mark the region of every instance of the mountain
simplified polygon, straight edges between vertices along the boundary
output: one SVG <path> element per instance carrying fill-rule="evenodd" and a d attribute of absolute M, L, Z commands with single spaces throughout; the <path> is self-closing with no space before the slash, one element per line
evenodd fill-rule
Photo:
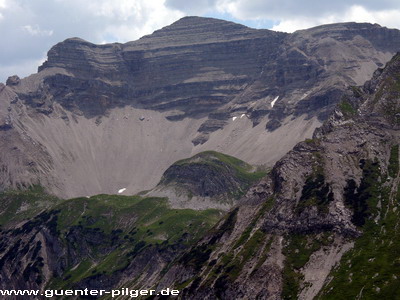
<path fill-rule="evenodd" d="M 136 196 L 102 195 L 64 200 L 49 195 L 38 185 L 23 191 L 8 191 L 0 194 L 0 289 L 108 289 L 123 287 L 131 289 L 153 289 L 174 288 L 180 291 L 180 299 L 315 299 L 396 298 L 400 270 L 399 217 L 400 189 L 399 149 L 400 137 L 400 53 L 384 67 L 374 72 L 372 79 L 360 87 L 352 86 L 342 94 L 334 111 L 321 127 L 315 130 L 312 138 L 299 143 L 273 166 L 268 174 L 258 172 L 241 160 L 213 151 L 205 152 L 177 162 L 166 170 L 156 188 Z M 151 196 L 152 192 L 169 192 L 175 189 L 203 201 L 206 196 L 215 200 L 237 199 L 228 212 L 215 209 L 185 209 L 171 206 L 170 199 Z"/>
<path fill-rule="evenodd" d="M 38 73 L 22 79 L 12 75 L 0 89 L 0 290 L 130 289 L 178 289 L 181 299 L 396 299 L 400 275 L 399 213 L 400 75 L 400 53 L 389 59 L 398 49 L 399 31 L 383 28 L 378 25 L 349 23 L 325 25 L 289 34 L 252 29 L 229 22 L 207 18 L 187 17 L 142 39 L 125 44 L 95 45 L 77 38 L 69 39 L 53 47 Z"/>
<path fill-rule="evenodd" d="M 67 39 L 50 49 L 47 60 L 39 68 L 38 73 L 22 79 L 12 75 L 0 89 L 0 190 L 23 188 L 39 184 L 49 192 L 63 198 L 95 195 L 100 193 L 115 194 L 122 190 L 126 196 L 154 188 L 167 168 L 176 161 L 207 150 L 212 150 L 232 155 L 252 164 L 270 167 L 298 142 L 311 137 L 312 133 L 331 113 L 347 86 L 363 84 L 377 67 L 382 67 L 400 47 L 400 35 L 398 30 L 385 28 L 378 25 L 350 23 L 325 25 L 289 34 L 265 30 L 256 30 L 234 23 L 210 18 L 186 17 L 139 40 L 123 44 L 96 45 L 78 38 Z"/>

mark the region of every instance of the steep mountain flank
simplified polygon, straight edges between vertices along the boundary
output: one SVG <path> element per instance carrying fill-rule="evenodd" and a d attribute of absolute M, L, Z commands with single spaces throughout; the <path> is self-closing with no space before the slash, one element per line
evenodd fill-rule
<path fill-rule="evenodd" d="M 50 192 L 65 198 L 106 193 L 113 194 L 123 189 L 126 195 L 153 188 L 170 165 L 176 161 L 207 150 L 213 150 L 229 154 L 254 164 L 264 164 L 271 166 L 298 142 L 309 137 L 333 109 L 346 85 L 361 84 L 370 77 L 376 68 L 386 63 L 400 46 L 400 34 L 398 30 L 383 28 L 378 25 L 350 23 L 326 25 L 289 34 L 250 28 L 230 22 L 208 18 L 187 17 L 138 40 L 124 44 L 96 45 L 78 38 L 67 39 L 50 49 L 47 60 L 39 68 L 39 72 L 23 79 L 13 75 L 0 90 L 0 189 L 28 187 L 33 184 L 41 184 Z"/>
<path fill-rule="evenodd" d="M 334 299 L 377 298 L 394 299 L 397 295 L 396 287 L 399 283 L 399 246 L 398 242 L 399 208 L 399 159 L 400 125 L 398 116 L 400 93 L 400 55 L 396 55 L 386 67 L 375 72 L 373 79 L 360 88 L 354 87 L 342 97 L 337 109 L 325 124 L 316 131 L 313 138 L 300 143 L 276 164 L 269 175 L 253 187 L 235 208 L 195 246 L 179 258 L 162 277 L 158 287 L 174 285 L 183 289 L 182 299 L 283 299 Z"/>

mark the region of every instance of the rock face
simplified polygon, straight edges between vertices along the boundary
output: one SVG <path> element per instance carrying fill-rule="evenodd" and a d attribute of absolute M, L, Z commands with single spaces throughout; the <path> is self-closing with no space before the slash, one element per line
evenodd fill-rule
<path fill-rule="evenodd" d="M 49 79 L 46 83 L 52 96 L 57 93 L 55 101 L 59 101 L 63 106 L 80 111 L 87 117 L 102 115 L 107 110 L 116 106 L 130 105 L 134 107 L 165 111 L 180 112 L 169 116 L 173 121 L 187 117 L 198 117 L 206 115 L 228 102 L 258 76 L 265 62 L 277 48 L 285 34 L 264 30 L 255 30 L 236 24 L 215 19 L 193 18 L 184 18 L 173 24 L 139 40 L 122 45 L 118 44 L 98 46 L 79 39 L 69 39 L 53 47 L 48 54 L 48 60 L 40 67 L 39 71 L 56 67 L 62 68 L 73 74 Z"/>
<path fill-rule="evenodd" d="M 362 84 L 400 48 L 400 32 L 377 25 L 349 23 L 326 25 L 289 34 L 251 28 L 225 21 L 208 18 L 187 17 L 138 40 L 124 44 L 95 45 L 77 38 L 68 39 L 54 46 L 48 53 L 48 59 L 39 69 L 38 73 L 23 79 L 10 77 L 6 86 L 0 87 L 0 171 L 0 189 L 22 187 L 41 182 L 51 192 L 63 197 L 85 196 L 101 193 L 115 193 L 123 187 L 130 194 L 155 187 L 163 173 L 173 162 L 206 150 L 215 150 L 229 154 L 254 164 L 265 164 L 271 166 L 298 142 L 310 136 L 333 109 L 346 85 Z"/>

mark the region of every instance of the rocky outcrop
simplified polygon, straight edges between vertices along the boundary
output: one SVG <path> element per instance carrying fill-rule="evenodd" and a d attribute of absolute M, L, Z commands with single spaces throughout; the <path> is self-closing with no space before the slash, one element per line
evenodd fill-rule
<path fill-rule="evenodd" d="M 16 75 L 12 76 L 11 76 L 7 79 L 6 84 L 6 85 L 11 86 L 15 86 L 19 84 L 20 82 L 20 78 Z"/>
<path fill-rule="evenodd" d="M 152 196 L 167 197 L 169 202 L 172 207 L 181 208 L 203 209 L 214 208 L 224 210 L 229 210 L 236 202 L 248 189 L 252 184 L 264 176 L 266 172 L 255 168 L 248 164 L 236 158 L 220 153 L 213 151 L 206 151 L 198 154 L 190 158 L 178 161 L 171 166 L 165 171 L 159 184 L 147 194 Z"/>

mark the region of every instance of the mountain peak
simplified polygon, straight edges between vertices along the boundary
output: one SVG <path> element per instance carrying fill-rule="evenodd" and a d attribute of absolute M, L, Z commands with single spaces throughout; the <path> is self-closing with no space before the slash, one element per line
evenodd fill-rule
<path fill-rule="evenodd" d="M 200 26 L 204 26 L 202 25 L 209 26 L 215 24 L 219 24 L 219 25 L 223 24 L 227 25 L 228 24 L 232 26 L 240 27 L 245 28 L 249 28 L 247 26 L 229 21 L 215 18 L 208 17 L 190 16 L 186 16 L 179 19 L 167 27 L 195 25 Z"/>
<path fill-rule="evenodd" d="M 210 43 L 234 40 L 251 39 L 258 36 L 264 36 L 268 33 L 272 34 L 276 34 L 275 32 L 268 30 L 253 29 L 243 25 L 228 21 L 212 18 L 192 16 L 184 17 L 169 25 L 160 29 L 149 35 L 144 36 L 138 42 L 131 42 L 136 44 L 146 42 L 150 40 L 162 42 L 164 44 L 177 43 L 181 44 L 202 43 Z"/>

